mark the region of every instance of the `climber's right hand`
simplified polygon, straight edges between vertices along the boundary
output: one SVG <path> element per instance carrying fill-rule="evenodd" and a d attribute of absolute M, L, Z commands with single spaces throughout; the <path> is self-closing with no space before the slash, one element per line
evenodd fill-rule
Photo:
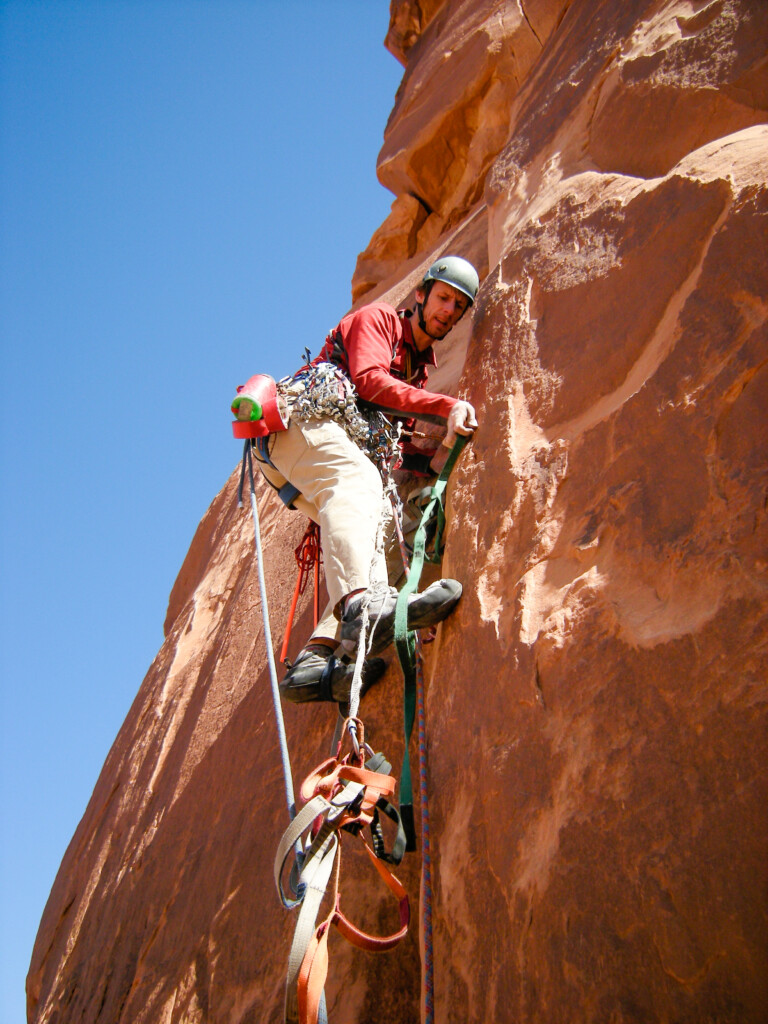
<path fill-rule="evenodd" d="M 469 402 L 459 400 L 452 408 L 447 421 L 447 433 L 441 444 L 451 449 L 456 441 L 457 434 L 471 436 L 478 425 L 474 408 Z"/>

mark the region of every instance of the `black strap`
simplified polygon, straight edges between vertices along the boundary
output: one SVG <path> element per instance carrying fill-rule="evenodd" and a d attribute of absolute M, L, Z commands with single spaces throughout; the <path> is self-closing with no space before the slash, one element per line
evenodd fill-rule
<path fill-rule="evenodd" d="M 406 851 L 407 845 L 406 831 L 401 816 L 396 807 L 382 797 L 377 803 L 376 808 L 381 811 L 395 823 L 397 831 L 390 852 L 386 851 L 378 813 L 375 808 L 373 820 L 370 827 L 373 847 L 377 857 L 388 863 L 395 865 L 400 864 Z"/>
<path fill-rule="evenodd" d="M 390 864 L 397 865 L 401 863 L 406 847 L 406 835 L 398 810 L 382 796 L 377 802 L 370 828 L 373 849 L 377 857 Z M 379 810 L 394 822 L 397 829 L 391 850 L 387 852 L 378 812 Z M 366 769 L 383 774 L 390 774 L 392 766 L 383 753 L 379 752 L 371 756 L 366 763 Z"/>
<path fill-rule="evenodd" d="M 328 660 L 318 683 L 318 691 L 319 695 L 317 700 L 333 702 L 332 689 L 332 679 L 333 673 L 338 663 L 336 657 L 331 655 Z"/>
<path fill-rule="evenodd" d="M 431 460 L 435 452 L 429 454 L 425 452 L 402 452 L 399 465 L 396 468 L 422 476 L 429 477 L 434 475 L 431 465 Z"/>
<path fill-rule="evenodd" d="M 295 501 L 301 494 L 300 490 L 288 481 L 279 488 L 265 477 L 267 481 L 277 492 L 280 499 L 288 509 L 295 510 Z M 257 461 L 264 463 L 279 472 L 270 458 L 269 447 L 269 441 L 272 436 L 272 434 L 255 438 L 255 446 L 258 452 Z"/>
<path fill-rule="evenodd" d="M 278 489 L 277 493 L 282 502 L 290 509 L 295 509 L 295 500 L 301 495 L 301 491 L 288 481 L 283 486 Z"/>
<path fill-rule="evenodd" d="M 271 460 L 269 452 L 269 440 L 271 435 L 257 437 L 255 440 L 255 444 L 261 456 L 260 461 L 265 462 L 273 468 L 276 468 Z"/>

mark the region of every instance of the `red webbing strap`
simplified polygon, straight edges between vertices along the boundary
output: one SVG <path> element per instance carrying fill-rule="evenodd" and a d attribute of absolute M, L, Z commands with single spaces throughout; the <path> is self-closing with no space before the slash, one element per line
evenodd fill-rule
<path fill-rule="evenodd" d="M 343 816 L 338 827 L 358 821 L 365 825 L 371 824 L 374 808 L 382 797 L 389 799 L 394 795 L 396 781 L 392 776 L 353 766 L 344 761 L 339 762 L 333 757 L 323 762 L 305 779 L 300 788 L 300 794 L 303 800 L 308 801 L 318 794 L 330 801 L 342 789 L 345 782 L 357 783 L 365 787 L 361 804 L 357 813 Z"/>
<path fill-rule="evenodd" d="M 342 766 L 335 757 L 330 757 L 317 766 L 303 781 L 299 790 L 302 800 L 308 801 L 319 792 L 322 783 L 324 791 L 330 793 L 337 778 Z"/>
<path fill-rule="evenodd" d="M 410 920 L 410 907 L 407 892 L 400 881 L 363 841 L 363 847 L 387 886 L 399 901 L 400 927 L 398 931 L 387 936 L 375 936 L 362 931 L 350 922 L 341 910 L 338 901 L 331 920 L 337 929 L 350 943 L 363 950 L 375 952 L 383 952 L 392 948 L 406 935 Z"/>
<path fill-rule="evenodd" d="M 298 1007 L 300 1024 L 317 1024 L 321 999 L 327 975 L 329 962 L 327 945 L 330 928 L 330 919 L 325 919 L 318 928 L 308 947 L 300 970 L 298 984 Z"/>
<path fill-rule="evenodd" d="M 333 909 L 326 919 L 319 925 L 307 948 L 299 973 L 297 991 L 299 1024 L 317 1024 L 320 1003 L 327 976 L 329 962 L 327 944 L 331 925 L 335 926 L 341 935 L 356 947 L 369 952 L 384 952 L 390 950 L 406 935 L 411 917 L 408 896 L 402 884 L 376 856 L 367 844 L 363 843 L 367 853 L 388 887 L 399 900 L 400 928 L 397 932 L 387 936 L 374 936 L 359 929 L 349 921 L 340 909 L 339 878 L 341 850 L 338 851 L 335 868 Z"/>

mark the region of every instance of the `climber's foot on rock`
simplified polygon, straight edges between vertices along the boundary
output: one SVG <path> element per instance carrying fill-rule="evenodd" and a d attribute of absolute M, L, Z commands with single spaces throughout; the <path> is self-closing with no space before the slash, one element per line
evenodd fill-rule
<path fill-rule="evenodd" d="M 454 609 L 462 594 L 462 586 L 458 581 L 451 579 L 441 579 L 427 587 L 422 593 L 411 595 L 408 599 L 408 630 L 417 630 L 433 626 L 447 617 Z M 373 593 L 368 608 L 368 629 L 374 632 L 369 654 L 374 655 L 379 653 L 393 642 L 397 594 L 391 587 L 388 592 Z M 343 649 L 351 652 L 356 646 L 361 632 L 363 603 L 366 592 L 360 592 L 347 598 L 342 616 L 341 636 Z"/>

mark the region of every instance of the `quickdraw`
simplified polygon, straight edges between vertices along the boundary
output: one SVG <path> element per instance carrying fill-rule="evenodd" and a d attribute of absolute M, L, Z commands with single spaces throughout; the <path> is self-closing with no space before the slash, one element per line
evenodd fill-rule
<path fill-rule="evenodd" d="M 358 719 L 354 724 L 360 752 L 353 750 L 342 758 L 340 742 L 335 756 L 324 761 L 308 775 L 299 791 L 305 803 L 281 838 L 274 864 L 275 885 L 283 905 L 289 909 L 301 906 L 289 958 L 285 1005 L 285 1024 L 314 1024 L 325 1019 L 323 990 L 328 970 L 327 941 L 332 925 L 352 944 L 363 950 L 381 952 L 391 949 L 407 934 L 410 918 L 410 906 L 406 890 L 384 861 L 399 862 L 404 844 L 399 833 L 400 848 L 383 857 L 383 840 L 378 812 L 382 810 L 395 821 L 397 814 L 388 799 L 393 796 L 396 783 L 390 774 L 391 766 L 381 754 L 375 754 L 364 744 L 364 724 Z M 375 936 L 358 929 L 342 912 L 339 890 L 342 830 L 359 836 L 367 855 L 387 887 L 398 901 L 400 928 L 389 936 Z M 282 880 L 291 851 L 296 852 L 300 871 L 292 873 L 287 894 Z M 331 910 L 320 924 L 315 923 L 332 875 Z M 361 836 L 365 826 L 371 829 L 373 849 Z M 366 763 L 365 752 L 372 754 Z"/>

